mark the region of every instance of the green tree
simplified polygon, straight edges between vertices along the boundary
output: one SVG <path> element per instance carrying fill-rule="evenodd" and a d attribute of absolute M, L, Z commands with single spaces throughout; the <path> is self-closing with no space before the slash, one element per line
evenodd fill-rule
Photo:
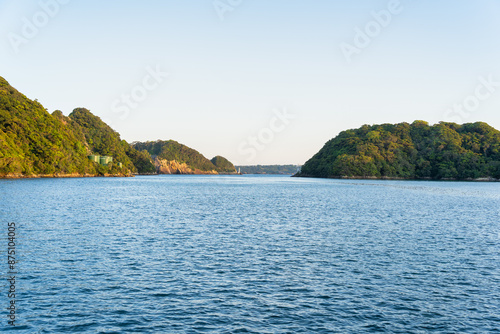
<path fill-rule="evenodd" d="M 487 124 L 480 122 L 461 125 L 444 122 L 431 126 L 425 121 L 416 121 L 411 124 L 406 123 L 373 125 L 365 125 L 358 129 L 353 129 L 341 132 L 338 136 L 327 142 L 324 147 L 305 164 L 298 176 L 334 177 L 393 177 L 410 179 L 421 178 L 444 179 L 467 179 L 485 177 L 498 177 L 498 164 L 500 160 L 500 132 Z"/>

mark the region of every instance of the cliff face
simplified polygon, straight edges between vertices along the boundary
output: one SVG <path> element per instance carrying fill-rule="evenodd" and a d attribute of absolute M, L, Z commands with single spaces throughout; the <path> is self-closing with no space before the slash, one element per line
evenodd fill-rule
<path fill-rule="evenodd" d="M 189 167 L 186 163 L 180 163 L 175 160 L 170 161 L 156 157 L 154 160 L 155 166 L 158 174 L 203 174 L 214 175 L 219 173 L 215 170 L 207 171 L 202 171 L 198 169 L 193 169 Z"/>

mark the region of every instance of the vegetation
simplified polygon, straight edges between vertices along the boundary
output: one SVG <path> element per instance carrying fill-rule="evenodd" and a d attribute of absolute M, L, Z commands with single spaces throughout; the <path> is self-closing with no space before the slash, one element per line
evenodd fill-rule
<path fill-rule="evenodd" d="M 236 173 L 236 169 L 234 165 L 229 161 L 225 158 L 221 156 L 215 156 L 211 161 L 214 166 L 215 166 L 217 171 L 221 173 Z"/>
<path fill-rule="evenodd" d="M 143 174 L 157 173 L 152 156 L 171 161 L 175 160 L 180 163 L 186 163 L 192 170 L 209 171 L 217 171 L 223 173 L 235 172 L 234 166 L 225 158 L 218 156 L 211 161 L 193 149 L 172 140 L 130 144 L 120 138 L 119 134 L 85 108 L 76 108 L 67 118 L 59 109 L 50 114 L 38 101 L 32 101 L 12 87 L 4 78 L 0 77 L 0 177 L 27 175 L 86 174 L 93 175 L 138 173 Z M 104 167 L 87 159 L 90 154 L 113 157 L 113 163 Z M 122 163 L 122 167 L 118 167 L 118 163 Z"/>
<path fill-rule="evenodd" d="M 92 114 L 89 110 L 82 108 L 76 108 L 68 117 L 73 121 L 72 124 L 75 130 L 83 133 L 86 141 L 91 151 L 99 155 L 109 156 L 113 156 L 115 160 L 120 162 L 127 168 L 134 172 L 137 170 L 130 160 L 126 153 L 129 146 L 125 141 L 121 141 L 119 134 L 112 129 L 98 117 Z"/>
<path fill-rule="evenodd" d="M 80 173 L 97 174 L 96 166 L 87 159 L 88 149 L 78 133 L 75 133 L 70 125 L 59 117 L 52 116 L 41 104 L 28 98 L 9 85 L 6 80 L 0 77 L 0 176 L 11 174 L 21 174 L 25 175 L 61 173 L 65 174 Z"/>
<path fill-rule="evenodd" d="M 132 144 L 133 148 L 142 151 L 147 151 L 152 157 L 169 161 L 176 161 L 179 163 L 186 163 L 191 169 L 206 172 L 215 170 L 220 173 L 232 173 L 236 172 L 234 165 L 224 158 L 219 156 L 216 157 L 210 161 L 197 151 L 177 142 L 173 140 L 165 141 L 158 140 L 153 142 L 136 142 Z"/>
<path fill-rule="evenodd" d="M 0 76 L 0 177 L 11 175 L 25 175 L 86 174 L 94 175 L 115 174 L 126 174 L 132 172 L 154 172 L 155 168 L 147 152 L 138 152 L 126 142 L 120 139 L 120 136 L 99 118 L 86 109 L 77 108 L 66 118 L 59 109 L 50 114 L 38 101 L 32 101 L 9 85 L 5 79 Z M 88 158 L 88 154 L 108 155 L 113 157 L 115 162 L 122 162 L 123 167 L 119 168 L 117 163 L 104 166 L 91 162 Z"/>
<path fill-rule="evenodd" d="M 114 156 L 115 161 L 122 163 L 124 168 L 129 170 L 134 173 L 154 173 L 155 169 L 150 156 L 145 152 L 139 152 L 128 144 L 126 141 L 120 139 L 120 135 L 105 123 L 98 117 L 92 114 L 89 110 L 82 108 L 77 108 L 69 115 L 75 132 L 82 133 L 91 151 L 100 155 Z"/>
<path fill-rule="evenodd" d="M 472 123 L 460 125 L 453 123 L 442 122 L 432 126 L 423 121 L 416 121 L 411 124 L 406 123 L 374 125 L 365 125 L 358 129 L 343 131 L 336 137 L 326 143 L 324 147 L 303 166 L 298 176 L 329 177 L 380 177 L 414 179 L 453 179 L 500 178 L 500 132 L 483 122 Z"/>
<path fill-rule="evenodd" d="M 240 169 L 242 174 L 271 174 L 292 175 L 297 173 L 299 166 L 295 165 L 258 165 L 254 166 L 237 166 L 238 169 Z"/>
<path fill-rule="evenodd" d="M 155 157 L 169 161 L 173 161 L 174 160 L 180 163 L 185 163 L 193 169 L 198 169 L 201 171 L 210 171 L 216 169 L 214 165 L 206 158 L 197 151 L 179 143 L 173 140 L 165 141 L 158 140 L 153 142 L 136 142 L 132 144 L 133 148 L 142 151 L 147 151 L 154 159 Z"/>
<path fill-rule="evenodd" d="M 156 174 L 156 168 L 152 161 L 151 156 L 148 151 L 139 151 L 130 146 L 129 147 L 126 152 L 126 153 L 136 168 L 139 174 Z"/>

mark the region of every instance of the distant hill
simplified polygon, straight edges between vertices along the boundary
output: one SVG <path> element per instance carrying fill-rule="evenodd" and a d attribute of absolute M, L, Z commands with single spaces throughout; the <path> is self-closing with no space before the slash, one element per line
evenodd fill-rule
<path fill-rule="evenodd" d="M 221 156 L 215 156 L 211 161 L 212 163 L 217 169 L 220 173 L 235 173 L 237 172 L 235 166 L 229 161 L 225 158 Z"/>
<path fill-rule="evenodd" d="M 343 131 L 336 137 L 326 143 L 322 149 L 307 162 L 296 176 L 316 177 L 391 178 L 414 179 L 453 179 L 462 180 L 484 178 L 500 179 L 500 132 L 484 122 L 470 123 L 461 125 L 443 122 L 432 126 L 423 121 L 416 121 L 411 124 L 407 123 L 374 125 L 365 125 L 358 129 Z"/>
<path fill-rule="evenodd" d="M 264 174 L 285 175 L 291 175 L 295 174 L 299 170 L 300 166 L 294 165 L 256 165 L 252 166 L 236 166 L 237 169 L 241 171 L 242 174 Z"/>
<path fill-rule="evenodd" d="M 157 172 L 161 174 L 208 174 L 231 173 L 237 173 L 233 165 L 225 158 L 218 156 L 210 161 L 196 150 L 172 140 L 164 141 L 159 140 L 152 142 L 136 142 L 132 143 L 133 148 L 142 151 L 147 151 L 151 156 L 155 164 Z M 216 166 L 214 162 L 218 164 Z"/>

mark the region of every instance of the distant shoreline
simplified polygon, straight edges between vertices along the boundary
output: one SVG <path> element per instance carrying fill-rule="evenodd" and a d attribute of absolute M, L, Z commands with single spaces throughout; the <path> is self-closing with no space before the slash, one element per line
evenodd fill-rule
<path fill-rule="evenodd" d="M 490 178 L 485 177 L 483 178 L 474 178 L 476 179 L 469 178 L 465 179 L 447 178 L 438 179 L 428 178 L 412 178 L 390 177 L 384 177 L 362 176 L 334 176 L 324 177 L 305 175 L 299 175 L 295 174 L 297 175 L 292 175 L 292 177 L 306 178 L 329 179 L 334 179 L 357 180 L 384 180 L 407 181 L 442 181 L 465 182 L 500 182 L 500 179 Z"/>

